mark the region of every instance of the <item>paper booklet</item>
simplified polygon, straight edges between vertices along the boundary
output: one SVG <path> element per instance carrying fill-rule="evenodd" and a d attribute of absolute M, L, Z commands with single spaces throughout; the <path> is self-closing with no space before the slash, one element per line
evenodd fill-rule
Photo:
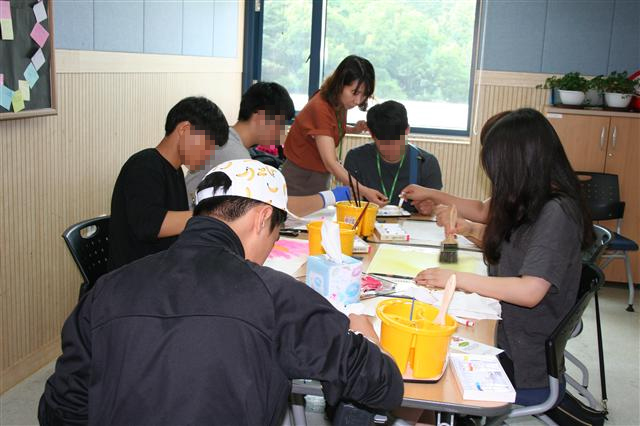
<path fill-rule="evenodd" d="M 508 402 L 512 403 L 515 401 L 516 393 L 506 373 L 499 362 L 496 356 L 490 355 L 477 355 L 456 353 L 450 352 L 450 363 L 454 371 L 455 378 L 464 400 L 488 401 L 499 402 Z"/>

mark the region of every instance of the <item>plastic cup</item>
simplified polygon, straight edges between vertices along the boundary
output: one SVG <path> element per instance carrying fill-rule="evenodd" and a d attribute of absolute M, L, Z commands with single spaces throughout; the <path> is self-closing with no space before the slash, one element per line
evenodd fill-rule
<path fill-rule="evenodd" d="M 367 203 L 362 201 L 359 208 L 353 201 L 343 201 L 336 203 L 336 213 L 338 222 L 344 222 L 348 224 L 353 225 L 357 220 Z M 373 235 L 378 209 L 378 205 L 369 202 L 367 209 L 356 230 L 358 234 L 363 237 L 367 237 Z"/>
<path fill-rule="evenodd" d="M 307 224 L 309 247 L 309 255 L 315 255 L 324 254 L 325 252 L 321 244 L 321 231 L 322 221 L 315 221 Z M 356 232 L 353 228 L 353 226 L 345 223 L 338 222 L 340 229 L 340 233 L 341 249 L 342 253 L 348 256 L 351 256 L 353 252 L 354 239 Z"/>
<path fill-rule="evenodd" d="M 445 326 L 432 323 L 439 310 L 433 306 L 419 301 L 414 301 L 412 320 L 409 319 L 412 301 L 408 299 L 395 298 L 386 300 L 378 304 L 376 312 L 382 323 L 380 341 L 382 347 L 393 357 L 401 372 L 405 373 L 407 365 L 411 366 L 414 378 L 425 379 L 438 377 L 442 371 L 448 353 L 450 340 L 457 327 L 456 321 L 448 314 L 445 319 Z"/>

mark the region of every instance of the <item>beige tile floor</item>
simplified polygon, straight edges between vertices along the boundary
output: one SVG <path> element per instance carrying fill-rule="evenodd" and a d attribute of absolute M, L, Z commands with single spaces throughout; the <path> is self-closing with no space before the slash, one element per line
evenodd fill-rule
<path fill-rule="evenodd" d="M 638 312 L 630 313 L 625 311 L 627 294 L 626 289 L 620 286 L 603 288 L 600 294 L 600 305 L 603 328 L 609 415 L 607 425 L 626 426 L 640 425 L 640 398 L 638 389 L 640 385 L 640 297 L 636 297 L 635 306 Z M 36 413 L 38 400 L 42 392 L 44 383 L 53 370 L 53 362 L 0 396 L 0 425 L 6 426 L 21 425 L 37 425 Z M 586 309 L 584 317 L 584 329 L 581 335 L 569 342 L 568 349 L 587 365 L 591 375 L 589 388 L 598 400 L 601 395 L 595 332 L 595 316 L 593 306 Z M 307 412 L 307 419 L 309 426 L 326 426 L 322 413 Z M 541 423 L 534 419 L 509 421 L 509 425 L 533 425 Z M 569 373 L 576 371 L 569 365 Z"/>

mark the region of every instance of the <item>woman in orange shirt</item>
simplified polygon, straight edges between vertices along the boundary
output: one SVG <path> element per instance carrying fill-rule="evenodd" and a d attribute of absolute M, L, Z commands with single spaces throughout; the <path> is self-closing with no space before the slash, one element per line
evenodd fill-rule
<path fill-rule="evenodd" d="M 331 76 L 326 79 L 319 90 L 296 117 L 285 140 L 284 152 L 287 159 L 282 168 L 282 172 L 286 179 L 289 195 L 297 196 L 314 194 L 328 189 L 331 175 L 344 184 L 349 186 L 349 174 L 339 161 L 335 149 L 341 146 L 342 139 L 346 133 L 360 133 L 367 129 L 365 121 L 359 121 L 353 127 L 346 124 L 347 110 L 357 106 L 365 112 L 367 105 L 367 101 L 373 94 L 375 86 L 375 73 L 372 64 L 366 59 L 351 54 L 341 62 Z M 360 184 L 359 189 L 360 194 L 370 201 L 380 205 L 388 204 L 387 198 L 378 191 Z"/>

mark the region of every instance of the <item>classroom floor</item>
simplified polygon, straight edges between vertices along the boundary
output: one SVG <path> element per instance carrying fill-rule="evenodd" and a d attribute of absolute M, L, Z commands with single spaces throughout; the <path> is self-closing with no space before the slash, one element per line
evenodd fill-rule
<path fill-rule="evenodd" d="M 627 290 L 621 286 L 607 286 L 600 291 L 600 306 L 604 341 L 609 415 L 609 419 L 606 425 L 627 426 L 640 425 L 640 399 L 639 395 L 640 379 L 639 363 L 640 347 L 640 297 L 636 297 L 635 306 L 638 312 L 630 313 L 625 311 L 627 296 Z M 0 426 L 37 425 L 37 404 L 43 389 L 44 383 L 55 367 L 53 362 L 0 396 Z M 584 331 L 568 343 L 568 350 L 585 363 L 591 375 L 589 388 L 598 401 L 601 395 L 595 332 L 595 314 L 592 306 L 586 309 L 584 316 Z M 324 426 L 329 424 L 324 420 L 322 413 L 307 411 L 307 421 L 309 426 Z M 534 419 L 508 421 L 509 425 L 536 425 L 541 423 Z M 576 370 L 569 364 L 568 371 L 577 378 Z"/>

